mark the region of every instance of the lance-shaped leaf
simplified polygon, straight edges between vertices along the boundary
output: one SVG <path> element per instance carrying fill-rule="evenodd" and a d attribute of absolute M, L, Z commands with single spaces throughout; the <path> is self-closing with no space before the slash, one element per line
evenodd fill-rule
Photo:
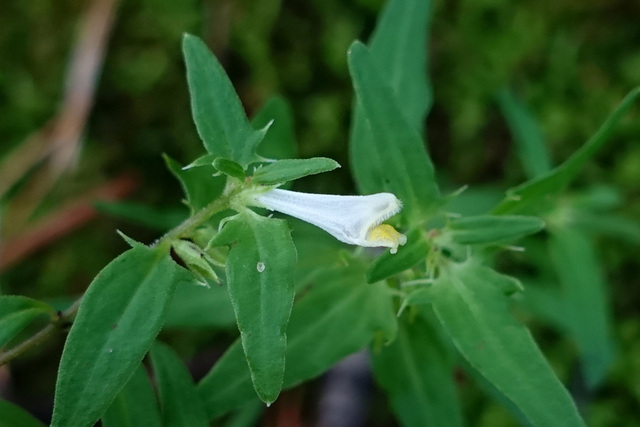
<path fill-rule="evenodd" d="M 235 312 L 242 343 L 255 389 L 259 397 L 268 404 L 274 401 L 281 390 L 285 363 L 286 327 L 291 311 L 294 295 L 294 278 L 296 258 L 296 252 L 286 221 L 262 217 L 249 210 L 239 214 L 225 224 L 222 230 L 211 242 L 211 246 L 231 245 L 226 266 L 227 281 L 232 304 Z"/>
<path fill-rule="evenodd" d="M 453 376 L 453 367 L 451 356 L 441 341 L 434 327 L 419 316 L 409 320 L 406 315 L 399 325 L 397 337 L 392 343 L 373 355 L 373 369 L 376 380 L 387 393 L 394 412 L 404 426 L 463 426 L 461 410 Z"/>
<path fill-rule="evenodd" d="M 199 134 L 207 151 L 216 156 L 234 160 L 244 167 L 250 163 L 259 159 L 256 153 L 256 149 L 266 133 L 268 126 L 260 130 L 254 130 L 247 118 L 241 103 L 233 87 L 222 66 L 201 40 L 194 36 L 186 34 L 183 39 L 183 50 L 187 71 L 187 76 L 191 100 L 192 114 Z"/>
<path fill-rule="evenodd" d="M 156 396 L 152 387 L 145 369 L 141 363 L 130 379 L 111 404 L 108 409 L 102 417 L 101 422 L 103 427 L 139 426 L 160 427 L 161 425 L 159 408 L 156 400 Z"/>
<path fill-rule="evenodd" d="M 617 125 L 629 110 L 640 93 L 640 88 L 635 88 L 627 95 L 594 135 L 577 151 L 563 163 L 545 174 L 509 190 L 505 199 L 493 209 L 493 213 L 499 214 L 514 213 L 526 213 L 541 212 L 550 207 L 554 199 L 578 174 L 587 162 L 604 147 L 611 137 Z"/>
<path fill-rule="evenodd" d="M 3 427 L 45 427 L 45 425 L 22 408 L 14 404 L 4 400 L 0 400 L 0 425 Z"/>
<path fill-rule="evenodd" d="M 115 259 L 98 274 L 86 292 L 63 351 L 56 388 L 52 426 L 67 426 L 80 427 L 92 425 L 98 420 L 118 393 L 133 374 L 161 328 L 167 308 L 177 282 L 191 280 L 191 275 L 172 261 L 165 245 L 154 248 L 137 245 Z"/>
<path fill-rule="evenodd" d="M 468 262 L 463 264 L 447 266 L 432 288 L 431 295 L 436 316 L 460 353 L 472 368 L 495 389 L 508 404 L 508 408 L 525 424 L 542 425 L 583 426 L 583 422 L 572 399 L 547 362 L 527 329 L 513 318 L 510 312 L 505 294 L 517 290 L 518 284 L 515 280 L 497 273 L 491 269 Z"/>
<path fill-rule="evenodd" d="M 410 124 L 399 107 L 401 100 L 397 99 L 390 85 L 381 77 L 377 66 L 367 48 L 361 42 L 355 42 L 349 49 L 348 58 L 349 66 L 359 106 L 361 107 L 364 119 L 372 134 L 371 144 L 367 147 L 370 152 L 370 161 L 374 164 L 377 177 L 376 191 L 387 191 L 393 193 L 401 199 L 405 206 L 405 217 L 418 219 L 422 213 L 427 212 L 439 202 L 439 193 L 435 180 L 433 165 L 427 154 L 418 130 Z"/>
<path fill-rule="evenodd" d="M 354 259 L 349 261 L 349 265 L 325 270 L 315 277 L 314 284 L 294 306 L 287 332 L 288 341 L 286 351 L 287 368 L 285 372 L 284 387 L 289 388 L 319 375 L 346 356 L 362 349 L 379 333 L 387 340 L 393 339 L 397 326 L 396 318 L 387 286 L 382 283 L 368 285 L 364 279 L 365 266 Z M 206 405 L 210 418 L 215 418 L 243 405 L 254 398 L 249 371 L 243 356 L 240 343 L 236 341 L 199 384 L 198 389 Z"/>
<path fill-rule="evenodd" d="M 196 389 L 190 374 L 182 362 L 172 349 L 164 344 L 157 342 L 150 352 L 153 369 L 157 380 L 162 413 L 162 425 L 178 427 L 207 427 L 209 424 L 206 411 Z"/>
<path fill-rule="evenodd" d="M 306 176 L 330 171 L 340 167 L 338 163 L 331 158 L 317 158 L 280 160 L 259 168 L 255 172 L 252 177 L 253 182 L 266 185 L 278 184 L 298 179 Z"/>
<path fill-rule="evenodd" d="M 379 19 L 369 44 L 372 58 L 377 66 L 382 80 L 392 89 L 400 110 L 409 125 L 421 135 L 423 135 L 424 119 L 432 100 L 431 88 L 427 81 L 427 43 L 431 0 L 393 0 L 388 2 Z M 371 128 L 368 124 L 362 106 L 355 104 L 350 140 L 350 161 L 361 194 L 367 194 L 386 190 L 384 178 L 379 172 L 387 167 L 387 149 L 376 142 Z"/>
<path fill-rule="evenodd" d="M 484 244 L 506 242 L 540 231 L 546 225 L 540 218 L 523 216 L 497 216 L 485 215 L 483 216 L 467 217 L 451 220 L 447 232 L 455 242 L 462 244 Z"/>
<path fill-rule="evenodd" d="M 0 349 L 2 348 L 33 322 L 36 318 L 45 315 L 53 317 L 55 314 L 55 310 L 47 304 L 27 297 L 14 295 L 4 295 L 0 297 Z"/>
<path fill-rule="evenodd" d="M 587 385 L 592 388 L 600 383 L 614 359 L 614 352 L 610 316 L 608 309 L 608 300 L 602 273 L 593 243 L 581 233 L 570 229 L 554 229 L 551 234 L 550 253 L 560 280 L 563 308 L 562 315 L 571 335 L 578 346 Z"/>
<path fill-rule="evenodd" d="M 425 240 L 422 230 L 416 229 L 408 233 L 407 238 L 407 244 L 399 249 L 397 254 L 385 253 L 378 257 L 372 264 L 367 273 L 367 282 L 374 283 L 402 272 L 415 266 L 422 261 L 424 261 L 429 251 L 430 247 L 429 243 Z"/>
<path fill-rule="evenodd" d="M 241 181 L 245 180 L 245 172 L 241 165 L 231 160 L 224 158 L 219 157 L 213 160 L 213 166 L 220 172 L 231 177 L 233 177 Z"/>
<path fill-rule="evenodd" d="M 498 92 L 497 97 L 498 104 L 505 118 L 514 140 L 516 144 L 517 151 L 526 173 L 529 178 L 532 179 L 548 172 L 551 168 L 551 162 L 545 144 L 545 140 L 540 127 L 533 116 L 522 103 L 509 89 L 505 88 Z"/>

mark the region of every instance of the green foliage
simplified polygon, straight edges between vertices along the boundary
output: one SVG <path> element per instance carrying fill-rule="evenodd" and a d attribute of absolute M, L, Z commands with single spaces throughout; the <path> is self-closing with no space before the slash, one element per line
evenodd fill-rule
<path fill-rule="evenodd" d="M 370 58 L 364 59 L 375 64 L 375 68 L 370 64 L 360 67 L 357 60 L 349 61 L 354 84 L 374 84 L 379 78 L 403 101 L 393 105 L 395 101 L 386 107 L 392 110 L 394 115 L 389 117 L 389 123 L 376 121 L 370 122 L 369 116 L 375 112 L 363 110 L 365 105 L 377 105 L 366 101 L 363 106 L 361 96 L 378 96 L 378 109 L 383 108 L 388 100 L 388 94 L 377 93 L 389 90 L 367 91 L 360 95 L 356 86 L 357 99 L 351 124 L 350 149 L 351 164 L 355 178 L 361 193 L 366 194 L 386 190 L 393 191 L 402 190 L 406 193 L 413 190 L 411 186 L 403 188 L 404 181 L 395 182 L 397 173 L 404 173 L 404 168 L 417 167 L 425 170 L 420 176 L 427 179 L 423 182 L 425 192 L 433 178 L 428 177 L 432 168 L 429 159 L 422 154 L 422 143 L 418 135 L 422 134 L 424 118 L 431 104 L 431 90 L 427 82 L 427 47 L 430 1 L 412 0 L 406 3 L 389 2 L 385 11 L 380 18 L 370 42 Z M 384 130 L 391 134 L 391 138 L 372 126 L 381 126 L 402 120 L 399 115 L 419 134 L 404 136 L 391 128 Z M 371 82 L 361 82 L 355 72 L 373 74 Z M 398 157 L 397 164 L 391 167 L 388 156 L 393 154 Z M 406 203 L 416 203 L 406 199 L 404 194 L 395 193 Z M 410 150 L 411 155 L 402 156 L 402 150 Z M 438 191 L 432 188 L 430 198 Z M 415 160 L 409 157 L 418 155 Z M 430 202 L 429 198 L 421 203 Z"/>
<path fill-rule="evenodd" d="M 584 375 L 588 386 L 593 388 L 601 382 L 614 359 L 614 350 L 610 316 L 608 312 L 608 299 L 602 272 L 591 241 L 584 234 L 568 228 L 553 231 L 549 247 L 552 261 L 558 274 L 559 283 L 561 287 L 560 301 L 564 303 L 564 309 L 561 313 L 570 336 L 575 340 L 582 356 Z"/>
<path fill-rule="evenodd" d="M 621 102 L 614 112 L 610 115 L 597 132 L 577 151 L 571 157 L 561 164 L 548 172 L 512 189 L 507 192 L 507 197 L 492 211 L 497 214 L 518 213 L 537 213 L 548 209 L 555 198 L 578 174 L 584 166 L 608 142 L 617 125 L 633 105 L 640 92 L 640 88 L 635 88 Z"/>
<path fill-rule="evenodd" d="M 158 342 L 153 347 L 150 353 L 152 364 L 157 381 L 162 413 L 162 425 L 169 426 L 197 427 L 209 425 L 206 412 L 197 392 L 191 376 L 182 362 L 170 347 Z"/>
<path fill-rule="evenodd" d="M 254 130 L 247 118 L 237 95 L 223 68 L 200 39 L 190 35 L 185 35 L 183 39 L 183 46 L 190 92 L 193 117 L 200 136 L 208 152 L 215 156 L 233 160 L 245 167 L 250 163 L 257 160 L 256 149 L 268 130 L 268 125 L 261 130 Z"/>
<path fill-rule="evenodd" d="M 282 220 L 265 218 L 248 211 L 239 214 L 226 223 L 219 234 L 210 242 L 209 246 L 232 245 L 228 255 L 226 267 L 229 294 L 236 316 L 253 384 L 260 398 L 268 404 L 276 400 L 281 388 L 284 374 L 286 338 L 286 328 L 292 308 L 294 293 L 294 269 L 297 257 L 295 248 L 286 222 Z"/>
<path fill-rule="evenodd" d="M 551 169 L 551 162 L 545 144 L 543 135 L 539 125 L 521 102 L 507 89 L 503 89 L 497 95 L 497 101 L 510 129 L 525 171 L 529 179 L 545 174 Z"/>
<path fill-rule="evenodd" d="M 509 407 L 522 422 L 534 425 L 584 425 L 571 398 L 553 372 L 527 329 L 514 319 L 508 309 L 504 294 L 516 291 L 520 286 L 514 279 L 498 274 L 490 269 L 469 262 L 447 268 L 434 285 L 431 294 L 435 313 L 440 323 L 452 340 L 457 349 L 470 365 L 510 403 Z"/>
<path fill-rule="evenodd" d="M 431 248 L 431 246 L 424 236 L 422 230 L 416 229 L 408 233 L 407 238 L 407 244 L 401 247 L 396 254 L 384 253 L 373 262 L 370 268 L 367 272 L 367 282 L 372 283 L 386 279 L 414 267 L 426 258 Z"/>
<path fill-rule="evenodd" d="M 268 185 L 279 184 L 301 178 L 305 176 L 331 171 L 341 166 L 336 161 L 326 158 L 313 158 L 309 159 L 302 159 L 280 160 L 266 165 L 256 170 L 252 177 L 254 183 Z"/>
<path fill-rule="evenodd" d="M 0 400 L 0 427 L 44 427 L 44 424 L 32 416 L 26 411 L 20 407 L 4 400 Z"/>
<path fill-rule="evenodd" d="M 418 316 L 408 321 L 405 316 L 404 321 L 400 322 L 397 338 L 373 357 L 373 369 L 377 380 L 388 394 L 392 405 L 402 424 L 406 426 L 445 425 L 454 427 L 463 425 L 462 415 L 454 381 L 452 356 L 431 324 L 423 320 Z"/>
<path fill-rule="evenodd" d="M 295 108 L 276 95 L 260 108 L 255 104 L 266 95 L 234 80 L 243 96 L 244 106 L 224 68 L 247 66 L 249 75 L 272 67 L 267 45 L 281 4 L 257 3 L 245 10 L 265 13 L 267 18 L 245 17 L 245 34 L 230 40 L 244 56 L 216 57 L 199 37 L 185 34 L 182 43 L 193 122 L 203 146 L 186 167 L 165 154 L 165 164 L 182 186 L 190 212 L 119 202 L 98 205 L 103 212 L 166 232 L 149 246 L 120 233 L 131 248 L 112 261 L 96 276 L 79 303 L 61 313 L 33 298 L 0 295 L 0 344 L 2 361 L 11 360 L 74 320 L 64 347 L 57 380 L 52 426 L 131 425 L 206 426 L 224 416 L 229 425 L 255 424 L 263 408 L 277 401 L 280 392 L 320 376 L 347 355 L 364 350 L 371 352 L 374 377 L 399 423 L 406 426 L 476 424 L 478 415 L 465 409 L 468 377 L 524 425 L 586 425 L 570 394 L 552 368 L 559 364 L 553 351 L 547 361 L 529 329 L 512 313 L 510 303 L 517 302 L 532 313 L 529 323 L 548 322 L 559 330 L 558 342 L 573 341 L 589 393 L 604 382 L 616 355 L 603 268 L 593 235 L 621 236 L 631 243 L 640 243 L 640 225 L 612 211 L 622 205 L 618 192 L 595 188 L 574 196 L 565 190 L 610 139 L 638 98 L 640 88 L 633 89 L 589 141 L 560 165 L 552 169 L 541 126 L 528 107 L 508 89 L 498 90 L 496 98 L 529 181 L 509 189 L 503 201 L 495 201 L 496 187 L 442 197 L 423 128 L 435 97 L 427 75 L 428 53 L 451 46 L 446 37 L 429 44 L 432 2 L 419 0 L 389 0 L 367 45 L 353 41 L 346 58 L 355 93 L 349 151 L 354 180 L 361 194 L 388 192 L 367 197 L 334 195 L 348 190 L 316 175 L 341 167 L 318 143 L 344 125 L 337 118 L 350 102 L 325 95 Z M 191 357 L 213 343 L 222 356 L 196 385 L 181 356 Z M 303 115 L 308 122 L 325 124 L 312 149 L 303 130 L 300 148 L 315 157 L 299 159 L 292 117 Z M 0 401 L 0 425 L 41 425 L 12 404 Z M 326 72 L 300 57 L 291 63 L 292 83 L 304 88 L 306 74 Z M 130 88 L 139 94 L 159 80 L 170 61 L 151 55 L 154 73 Z M 489 5 L 463 4 L 471 27 L 494 16 L 481 14 Z M 333 195 L 278 190 L 311 175 L 304 183 Z M 192 6 L 169 3 L 159 8 L 184 18 Z M 442 163 L 442 139 L 449 131 L 436 134 L 431 150 Z M 497 255 L 515 239 L 529 252 Z M 148 352 L 158 399 L 142 362 Z M 446 188 L 456 176 L 439 170 L 438 178 Z M 453 139 L 466 132 L 461 119 L 454 122 Z M 346 28 L 340 56 L 356 34 Z M 278 217 L 279 213 L 292 215 L 318 228 Z M 466 121 L 473 126 L 474 104 L 469 104 Z M 179 29 L 160 19 L 174 39 Z M 313 6 L 323 11 L 338 4 L 330 1 Z M 30 336 L 37 320 L 48 325 Z M 215 35 L 207 34 L 207 44 L 215 45 Z M 212 16 L 225 11 L 216 3 Z M 433 118 L 439 131 L 448 126 Z M 342 243 L 362 246 L 344 250 Z M 260 78 L 274 84 L 268 72 Z M 497 272 L 500 268 L 523 280 Z M 322 54 L 337 50 L 328 44 Z M 119 74 L 136 74 L 130 67 Z M 505 54 L 497 61 L 513 61 Z"/>
<path fill-rule="evenodd" d="M 413 223 L 439 202 L 439 194 L 435 179 L 433 166 L 426 152 L 418 131 L 412 127 L 400 109 L 398 101 L 391 86 L 383 79 L 368 49 L 362 43 L 356 42 L 349 49 L 348 59 L 358 104 L 362 107 L 364 125 L 369 127 L 372 134 L 372 139 L 366 154 L 359 154 L 354 162 L 368 164 L 370 169 L 375 169 L 377 177 L 365 185 L 375 191 L 387 191 L 395 194 L 404 202 L 404 216 Z"/>
<path fill-rule="evenodd" d="M 450 231 L 449 234 L 452 240 L 460 244 L 466 245 L 495 243 L 506 242 L 540 231 L 544 226 L 544 222 L 540 219 L 536 217 L 514 216 L 495 216 L 487 215 L 485 216 L 475 216 L 456 219 L 451 220 L 449 227 Z"/>
<path fill-rule="evenodd" d="M 0 348 L 4 347 L 22 331 L 30 325 L 34 320 L 42 315 L 54 316 L 55 312 L 53 308 L 42 302 L 32 299 L 15 295 L 4 295 L 0 297 Z"/>
<path fill-rule="evenodd" d="M 283 384 L 284 389 L 292 387 L 321 374 L 344 357 L 363 348 L 381 333 L 385 340 L 392 340 L 397 327 L 389 296 L 389 291 L 383 283 L 368 285 L 364 279 L 364 265 L 354 259 L 346 266 L 333 267 L 324 270 L 314 278 L 314 284 L 294 306 L 287 330 L 286 358 L 287 362 Z M 238 408 L 255 398 L 250 376 L 240 342 L 236 341 L 199 384 L 198 388 L 211 418 L 220 416 L 233 409 Z"/>
<path fill-rule="evenodd" d="M 52 426 L 89 426 L 97 421 L 132 375 L 159 332 L 171 297 L 177 283 L 184 280 L 186 272 L 170 260 L 167 247 L 149 248 L 141 246 L 131 249 L 112 261 L 94 280 L 85 294 L 77 316 L 67 340 L 60 365 Z"/>
<path fill-rule="evenodd" d="M 121 426 L 132 427 L 143 424 L 152 427 L 161 427 L 160 414 L 155 394 L 144 367 L 140 364 L 126 384 L 118 394 L 102 417 L 101 422 L 104 427 L 119 427 Z"/>

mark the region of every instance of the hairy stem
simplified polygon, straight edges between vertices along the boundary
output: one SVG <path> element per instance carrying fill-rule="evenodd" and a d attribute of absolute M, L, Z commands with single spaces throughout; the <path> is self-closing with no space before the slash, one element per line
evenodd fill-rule
<path fill-rule="evenodd" d="M 78 298 L 73 304 L 50 323 L 38 332 L 15 347 L 5 352 L 0 352 L 0 366 L 5 364 L 36 346 L 46 341 L 56 333 L 63 329 L 65 325 L 73 319 L 76 315 L 81 302 L 82 298 Z"/>

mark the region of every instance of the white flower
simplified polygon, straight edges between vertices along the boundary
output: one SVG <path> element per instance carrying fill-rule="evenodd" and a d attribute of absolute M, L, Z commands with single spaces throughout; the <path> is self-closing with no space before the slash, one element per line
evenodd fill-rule
<path fill-rule="evenodd" d="M 406 244 L 406 236 L 398 232 L 390 225 L 381 223 L 399 212 L 402 207 L 401 201 L 394 195 L 390 193 L 381 193 L 364 196 L 348 196 L 302 193 L 278 189 L 274 189 L 254 197 L 256 205 L 287 214 L 317 226 L 326 231 L 342 242 L 368 247 L 391 247 L 391 253 L 396 253 L 398 246 Z"/>

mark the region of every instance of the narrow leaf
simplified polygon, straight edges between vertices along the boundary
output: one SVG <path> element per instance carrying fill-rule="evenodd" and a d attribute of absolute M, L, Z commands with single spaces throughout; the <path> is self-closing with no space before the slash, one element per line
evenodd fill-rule
<path fill-rule="evenodd" d="M 206 411 L 196 389 L 190 374 L 182 362 L 172 349 L 163 343 L 157 342 L 151 350 L 151 361 L 158 385 L 160 399 L 162 411 L 162 425 L 169 427 L 196 427 L 209 425 Z"/>
<path fill-rule="evenodd" d="M 406 317 L 401 321 L 396 339 L 373 356 L 373 369 L 376 380 L 387 393 L 394 412 L 404 426 L 410 427 L 435 426 L 463 426 L 461 412 L 453 376 L 453 365 L 449 354 L 437 335 L 434 327 L 420 317 L 408 321 Z"/>
<path fill-rule="evenodd" d="M 545 174 L 509 190 L 504 200 L 494 208 L 493 213 L 499 214 L 514 213 L 531 213 L 543 211 L 550 207 L 554 199 L 578 174 L 586 163 L 590 161 L 595 154 L 600 151 L 609 140 L 621 120 L 629 110 L 640 93 L 640 88 L 635 88 L 627 95 L 594 135 L 577 151 L 563 163 Z"/>
<path fill-rule="evenodd" d="M 130 379 L 111 404 L 101 419 L 102 427 L 134 427 L 142 425 L 152 427 L 160 427 L 161 425 L 159 409 L 156 401 L 156 397 L 145 369 L 141 363 Z"/>
<path fill-rule="evenodd" d="M 220 172 L 237 179 L 241 181 L 245 180 L 245 173 L 243 168 L 237 163 L 231 160 L 223 158 L 216 158 L 213 163 L 214 168 L 215 168 Z"/>
<path fill-rule="evenodd" d="M 40 316 L 47 315 L 53 317 L 55 314 L 55 310 L 47 304 L 27 297 L 15 295 L 2 295 L 0 298 L 0 349 L 8 343 Z"/>
<path fill-rule="evenodd" d="M 452 265 L 445 269 L 433 287 L 433 305 L 436 316 L 460 353 L 474 370 L 491 385 L 509 403 L 508 407 L 526 424 L 536 425 L 584 426 L 583 422 L 569 394 L 555 375 L 537 346 L 528 330 L 512 317 L 504 294 L 506 289 L 516 286 L 513 280 L 484 267 L 468 262 L 460 265 Z"/>
<path fill-rule="evenodd" d="M 307 159 L 299 159 L 279 160 L 259 168 L 255 171 L 252 177 L 253 182 L 266 185 L 271 185 L 278 184 L 298 179 L 306 176 L 331 171 L 341 166 L 335 161 L 328 158 L 311 158 Z"/>
<path fill-rule="evenodd" d="M 238 215 L 228 222 L 212 242 L 212 246 L 231 245 L 227 260 L 226 271 L 230 297 L 234 309 L 253 383 L 259 397 L 267 403 L 273 402 L 281 390 L 284 371 L 286 337 L 285 333 L 293 302 L 296 252 L 286 221 L 277 219 L 265 218 L 248 211 Z"/>
<path fill-rule="evenodd" d="M 0 427 L 45 427 L 45 424 L 38 420 L 25 410 L 18 406 L 5 400 L 0 400 Z"/>
<path fill-rule="evenodd" d="M 389 84 L 381 78 L 377 67 L 366 47 L 356 41 L 349 50 L 348 57 L 349 66 L 359 105 L 362 109 L 364 119 L 373 136 L 369 149 L 372 162 L 375 166 L 377 178 L 374 191 L 387 191 L 393 193 L 403 201 L 405 207 L 403 213 L 406 218 L 420 219 L 421 214 L 428 211 L 439 202 L 439 192 L 435 181 L 434 170 L 418 131 L 406 119 L 399 107 L 400 102 L 395 96 Z"/>
<path fill-rule="evenodd" d="M 536 217 L 516 216 L 496 216 L 487 215 L 483 216 L 467 217 L 451 220 L 448 233 L 455 242 L 462 244 L 486 244 L 512 241 L 521 237 L 538 232 L 544 227 L 545 223 L 540 219 Z"/>
<path fill-rule="evenodd" d="M 395 275 L 413 267 L 425 259 L 429 251 L 430 247 L 423 235 L 423 230 L 417 229 L 409 232 L 407 236 L 407 244 L 398 248 L 398 253 L 394 254 L 386 252 L 377 258 L 372 264 L 370 268 L 367 272 L 367 282 L 373 283 Z"/>
<path fill-rule="evenodd" d="M 497 97 L 498 104 L 505 118 L 514 140 L 516 144 L 517 151 L 526 173 L 529 178 L 532 179 L 548 172 L 551 168 L 551 162 L 545 144 L 545 139 L 537 122 L 530 111 L 507 89 L 505 88 L 498 92 Z"/>
<path fill-rule="evenodd" d="M 91 425 L 97 421 L 133 374 L 161 328 L 167 308 L 177 281 L 181 281 L 189 273 L 171 261 L 166 247 L 149 248 L 142 246 L 136 246 L 116 258 L 98 274 L 86 292 L 63 351 L 56 388 L 52 426 L 68 426 L 79 427 Z"/>
<path fill-rule="evenodd" d="M 234 160 L 245 167 L 251 162 L 257 160 L 255 152 L 258 145 L 264 137 L 267 129 L 258 131 L 253 129 L 248 120 L 241 103 L 233 87 L 222 66 L 201 40 L 193 35 L 185 34 L 183 41 L 183 50 L 187 71 L 193 118 L 200 136 L 207 151 L 216 156 Z"/>
<path fill-rule="evenodd" d="M 319 375 L 346 356 L 362 349 L 380 332 L 388 341 L 394 336 L 397 325 L 388 289 L 384 283 L 369 285 L 364 281 L 364 267 L 356 260 L 350 260 L 349 265 L 326 270 L 315 277 L 314 284 L 294 306 L 287 332 L 288 337 L 286 351 L 287 367 L 284 378 L 284 387 L 289 388 Z M 240 407 L 254 398 L 249 371 L 243 356 L 240 341 L 235 342 L 200 383 L 198 389 L 206 405 L 210 418 L 218 417 L 233 409 Z"/>
<path fill-rule="evenodd" d="M 427 81 L 427 43 L 431 0 L 393 0 L 388 2 L 380 17 L 370 41 L 370 52 L 382 79 L 392 90 L 398 106 L 409 126 L 416 130 L 419 135 L 423 134 L 425 115 L 432 102 L 431 88 Z M 387 150 L 376 142 L 361 105 L 355 105 L 350 140 L 350 161 L 360 192 L 364 194 L 386 191 L 384 177 L 379 174 L 387 165 Z"/>
<path fill-rule="evenodd" d="M 606 291 L 603 275 L 593 242 L 581 233 L 570 229 L 558 229 L 551 232 L 550 253 L 560 280 L 563 309 L 562 314 L 571 334 L 579 349 L 587 385 L 593 389 L 601 382 L 614 359 L 614 351 L 611 320 L 609 310 L 609 301 Z"/>

